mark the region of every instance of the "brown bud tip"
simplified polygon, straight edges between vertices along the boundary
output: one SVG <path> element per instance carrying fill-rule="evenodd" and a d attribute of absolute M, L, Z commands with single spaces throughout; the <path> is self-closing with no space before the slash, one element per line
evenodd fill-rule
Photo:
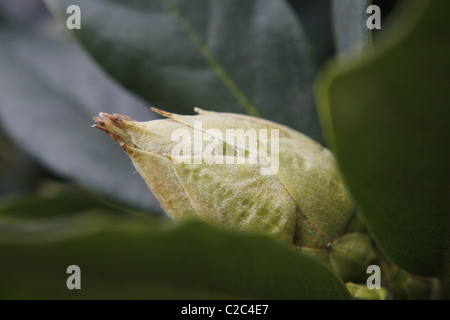
<path fill-rule="evenodd" d="M 100 128 L 105 126 L 105 123 L 102 118 L 96 116 L 92 118 L 98 123 L 98 125 L 96 124 L 92 126 L 95 127 L 100 129 L 102 129 Z"/>
<path fill-rule="evenodd" d="M 136 121 L 136 120 L 126 115 L 121 114 L 119 113 L 115 113 L 117 114 L 113 114 L 113 116 L 119 119 L 123 120 L 132 121 Z"/>
<path fill-rule="evenodd" d="M 110 120 L 115 123 L 119 123 L 123 121 L 122 117 L 121 119 L 117 114 L 112 115 L 105 113 L 100 112 L 99 115 L 102 119 L 103 120 L 107 119 Z"/>
<path fill-rule="evenodd" d="M 98 123 L 91 126 L 103 131 L 111 138 L 117 142 L 122 148 L 124 151 L 126 148 L 126 144 L 124 140 L 117 134 L 112 132 L 115 126 L 120 127 L 120 124 L 123 123 L 123 119 L 130 117 L 124 116 L 117 114 L 111 115 L 106 113 L 100 112 L 99 115 L 94 117 L 94 120 Z"/>
<path fill-rule="evenodd" d="M 156 113 L 161 115 L 167 118 L 170 118 L 172 115 L 172 113 L 165 111 L 159 109 L 154 107 L 151 107 L 151 110 Z"/>

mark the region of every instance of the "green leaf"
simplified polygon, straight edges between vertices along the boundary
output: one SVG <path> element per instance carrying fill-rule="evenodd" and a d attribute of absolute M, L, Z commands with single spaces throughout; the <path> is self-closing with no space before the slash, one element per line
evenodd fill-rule
<path fill-rule="evenodd" d="M 101 111 L 123 113 L 142 120 L 149 120 L 156 117 L 142 101 L 135 98 L 108 79 L 64 31 L 58 24 L 46 22 L 34 27 L 40 32 L 33 32 L 24 27 L 20 30 L 5 26 L 0 28 L 0 64 L 2 68 L 0 75 L 0 126 L 16 144 L 25 150 L 51 171 L 61 176 L 80 182 L 113 198 L 122 200 L 134 206 L 148 209 L 154 212 L 161 212 L 159 204 L 138 175 L 134 174 L 134 169 L 127 156 L 121 152 L 120 148 L 97 130 L 90 128 L 93 123 L 92 117 Z"/>
<path fill-rule="evenodd" d="M 62 199 L 25 199 L 22 205 L 16 200 L 0 204 L 0 267 L 1 299 L 181 299 L 238 299 L 247 298 L 270 299 L 345 299 L 350 297 L 345 285 L 328 267 L 311 257 L 301 254 L 265 235 L 230 231 L 195 221 L 169 225 L 156 221 L 100 208 L 91 204 L 81 205 L 82 200 L 78 199 L 77 210 L 67 213 L 55 209 Z M 67 275 L 66 270 L 69 265 L 78 265 L 81 270 L 81 290 L 69 290 L 66 286 Z M 66 205 L 69 209 L 74 203 L 66 198 Z"/>
<path fill-rule="evenodd" d="M 366 27 L 367 16 L 366 11 L 371 1 L 369 0 L 360 0 L 356 1 L 352 0 L 332 0 L 332 16 L 334 36 L 335 43 L 338 54 L 359 53 L 370 46 L 370 30 Z"/>
<path fill-rule="evenodd" d="M 449 229 L 450 225 L 448 195 L 450 154 L 448 146 L 449 129 L 448 122 L 450 115 L 448 105 L 449 98 L 448 85 L 450 81 L 450 46 L 447 40 L 450 30 L 447 16 L 450 8 L 448 1 L 416 1 L 403 8 L 402 15 L 397 16 L 397 25 L 384 31 L 384 36 L 372 54 L 367 54 L 352 62 L 336 63 L 322 74 L 318 86 L 317 94 L 324 126 L 347 183 L 380 246 L 394 263 L 412 273 L 424 276 L 439 276 L 449 271 Z"/>
<path fill-rule="evenodd" d="M 308 41 L 299 22 L 289 5 L 283 1 L 197 0 L 186 1 L 172 0 L 155 0 L 151 1 L 137 0 L 124 1 L 110 0 L 95 1 L 85 0 L 69 0 L 59 1 L 47 0 L 48 5 L 65 24 L 67 17 L 66 8 L 73 3 L 81 8 L 82 23 L 81 30 L 73 30 L 75 35 L 105 70 L 127 88 L 141 96 L 149 103 L 163 109 L 182 114 L 192 114 L 195 105 L 210 110 L 252 114 L 285 124 L 297 129 L 317 140 L 322 141 L 319 123 L 313 101 L 312 86 L 316 68 Z"/>

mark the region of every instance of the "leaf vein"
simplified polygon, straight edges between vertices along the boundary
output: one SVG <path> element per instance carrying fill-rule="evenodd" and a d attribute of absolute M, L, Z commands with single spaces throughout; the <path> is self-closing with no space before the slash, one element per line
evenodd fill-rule
<path fill-rule="evenodd" d="M 210 49 L 203 42 L 182 16 L 181 14 L 174 4 L 172 0 L 164 0 L 167 9 L 177 23 L 179 24 L 190 40 L 195 46 L 210 66 L 216 75 L 244 109 L 245 109 L 248 114 L 255 116 L 260 117 L 260 114 L 256 108 L 243 92 L 238 87 L 223 68 L 214 56 Z"/>

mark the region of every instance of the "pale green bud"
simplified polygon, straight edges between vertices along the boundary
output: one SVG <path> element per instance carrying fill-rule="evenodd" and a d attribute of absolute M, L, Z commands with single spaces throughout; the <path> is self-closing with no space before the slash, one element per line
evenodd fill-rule
<path fill-rule="evenodd" d="M 366 272 L 367 268 L 378 256 L 373 247 L 371 238 L 367 234 L 359 233 L 349 233 L 337 239 L 329 245 L 329 257 L 328 257 L 330 264 L 339 276 L 345 281 L 364 281 L 366 277 Z"/>
<path fill-rule="evenodd" d="M 211 112 L 196 109 L 198 115 L 185 116 L 152 109 L 169 119 L 139 122 L 122 115 L 98 114 L 96 127 L 104 131 L 121 145 L 167 214 L 174 219 L 190 216 L 196 216 L 208 221 L 233 228 L 262 230 L 286 241 L 305 251 L 319 250 L 320 254 L 328 254 L 328 245 L 343 235 L 354 214 L 354 206 L 338 172 L 334 158 L 328 150 L 306 136 L 285 126 L 255 117 L 236 114 Z M 173 135 L 179 128 L 187 131 L 193 141 L 200 136 L 201 142 L 193 143 L 191 164 L 182 162 L 183 158 L 174 157 L 174 150 L 180 151 L 181 136 Z M 226 133 L 231 129 L 242 129 L 244 133 L 258 132 L 256 146 L 251 144 L 238 146 Z M 237 164 L 210 162 L 211 154 L 218 159 L 222 156 L 243 155 L 247 156 L 256 155 L 260 161 L 256 164 Z M 261 149 L 267 137 L 267 150 Z M 232 154 L 226 152 L 226 148 L 232 148 Z M 201 129 L 196 125 L 201 121 Z"/>

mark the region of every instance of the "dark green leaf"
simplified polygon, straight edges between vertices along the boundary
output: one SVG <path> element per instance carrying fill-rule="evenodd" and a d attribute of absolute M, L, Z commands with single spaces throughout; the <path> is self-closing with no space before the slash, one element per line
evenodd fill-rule
<path fill-rule="evenodd" d="M 293 9 L 298 16 L 307 35 L 310 40 L 313 47 L 316 59 L 319 65 L 327 60 L 334 55 L 334 46 L 332 36 L 331 17 L 330 0 L 304 0 L 300 1 L 296 0 L 287 0 Z"/>
<path fill-rule="evenodd" d="M 66 9 L 68 5 L 75 4 L 81 8 L 82 28 L 73 32 L 103 68 L 127 88 L 141 96 L 147 101 L 163 109 L 184 114 L 193 113 L 193 106 L 211 110 L 253 114 L 291 126 L 320 141 L 322 137 L 312 95 L 312 84 L 316 69 L 311 57 L 311 51 L 306 37 L 292 10 L 284 1 L 196 0 L 187 1 L 169 0 L 132 0 L 128 1 L 106 0 L 70 0 L 58 1 L 48 0 L 48 4 L 65 24 L 67 18 Z"/>
<path fill-rule="evenodd" d="M 37 28 L 40 32 L 17 31 L 6 27 L 0 28 L 0 64 L 2 68 L 0 75 L 0 122 L 3 130 L 22 148 L 31 154 L 49 169 L 65 177 L 81 182 L 114 198 L 126 201 L 135 206 L 146 208 L 156 211 L 161 210 L 159 205 L 138 174 L 134 174 L 134 169 L 129 159 L 116 144 L 99 131 L 90 127 L 93 123 L 92 117 L 101 111 L 124 113 L 141 120 L 148 120 L 154 118 L 148 107 L 141 101 L 133 97 L 108 79 L 89 59 L 58 25 L 44 24 L 49 29 Z"/>
<path fill-rule="evenodd" d="M 321 77 L 318 88 L 323 123 L 346 180 L 380 246 L 397 265 L 412 273 L 424 276 L 442 275 L 450 265 L 448 260 L 450 252 L 449 230 L 450 224 L 448 195 L 450 154 L 448 140 L 450 133 L 448 122 L 450 118 L 449 107 L 450 59 L 450 45 L 447 40 L 450 30 L 447 17 L 450 7 L 448 1 L 416 1 L 414 6 L 405 7 L 396 27 L 385 31 L 385 37 L 372 54 L 368 54 L 353 62 L 334 65 Z"/>
<path fill-rule="evenodd" d="M 0 299 L 89 299 L 131 299 L 135 298 L 158 299 L 236 299 L 247 298 L 270 299 L 342 299 L 351 298 L 342 281 L 327 267 L 315 259 L 297 252 L 263 235 L 229 231 L 194 221 L 169 226 L 152 220 L 124 214 L 92 203 L 82 205 L 78 198 L 77 211 L 67 212 L 56 210 L 61 199 L 38 199 L 34 198 L 0 204 L 0 269 Z M 81 290 L 69 290 L 66 286 L 67 275 L 66 270 L 69 265 L 78 265 L 81 270 Z M 66 205 L 69 209 L 75 203 L 66 198 Z"/>

